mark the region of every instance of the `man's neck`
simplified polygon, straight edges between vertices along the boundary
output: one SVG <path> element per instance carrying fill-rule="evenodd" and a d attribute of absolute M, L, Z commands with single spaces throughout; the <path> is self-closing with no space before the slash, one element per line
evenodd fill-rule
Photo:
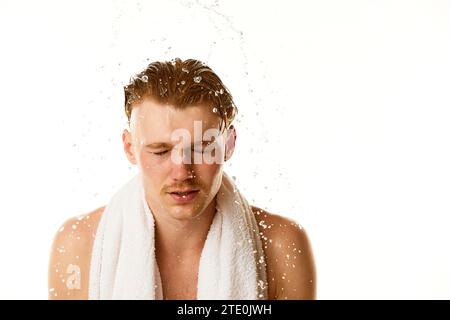
<path fill-rule="evenodd" d="M 216 211 L 216 198 L 214 198 L 208 206 L 198 217 L 187 220 L 179 220 L 166 215 L 155 215 L 155 247 L 158 254 L 163 255 L 167 258 L 172 258 L 181 259 L 190 257 L 194 255 L 200 255 L 202 250 Z"/>

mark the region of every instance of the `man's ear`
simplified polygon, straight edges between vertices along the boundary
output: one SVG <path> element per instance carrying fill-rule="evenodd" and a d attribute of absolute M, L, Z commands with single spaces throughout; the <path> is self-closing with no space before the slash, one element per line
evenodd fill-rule
<path fill-rule="evenodd" d="M 136 165 L 137 163 L 137 161 L 134 152 L 132 141 L 132 137 L 130 132 L 126 129 L 124 129 L 122 136 L 123 144 L 125 153 L 130 163 Z"/>
<path fill-rule="evenodd" d="M 230 159 L 233 153 L 235 148 L 235 144 L 237 136 L 235 127 L 232 124 L 227 130 L 227 134 L 225 148 L 225 161 L 226 161 Z"/>

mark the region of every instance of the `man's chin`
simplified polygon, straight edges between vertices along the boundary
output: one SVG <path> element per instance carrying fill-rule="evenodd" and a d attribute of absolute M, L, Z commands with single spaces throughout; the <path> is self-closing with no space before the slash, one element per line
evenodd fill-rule
<path fill-rule="evenodd" d="M 177 206 L 171 208 L 169 214 L 174 218 L 178 220 L 190 220 L 195 218 L 199 216 L 200 212 L 195 208 L 191 206 Z"/>

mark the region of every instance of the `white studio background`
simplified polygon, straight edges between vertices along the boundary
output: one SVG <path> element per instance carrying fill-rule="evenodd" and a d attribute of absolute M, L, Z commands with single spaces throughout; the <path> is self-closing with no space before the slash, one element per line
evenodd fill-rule
<path fill-rule="evenodd" d="M 154 60 L 197 58 L 206 62 L 218 73 L 234 95 L 239 109 L 237 150 L 226 168 L 252 203 L 268 210 L 297 220 L 305 227 L 313 244 L 318 272 L 318 299 L 450 299 L 450 293 L 450 149 L 450 1 L 333 1 L 238 1 L 0 1 L 0 71 L 2 159 L 0 169 L 0 253 L 0 299 L 47 299 L 47 265 L 52 238 L 59 227 L 67 218 L 90 211 L 105 204 L 115 191 L 136 172 L 128 163 L 122 150 L 121 135 L 125 122 L 122 87 L 132 75 Z"/>

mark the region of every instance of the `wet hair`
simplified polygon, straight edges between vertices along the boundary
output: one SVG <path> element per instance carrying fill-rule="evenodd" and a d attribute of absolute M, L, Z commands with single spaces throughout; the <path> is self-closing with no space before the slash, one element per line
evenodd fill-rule
<path fill-rule="evenodd" d="M 125 101 L 125 112 L 129 123 L 131 115 L 133 104 L 146 98 L 151 98 L 160 103 L 169 104 L 177 108 L 182 108 L 192 105 L 204 105 L 208 106 L 222 119 L 220 130 L 229 128 L 238 111 L 235 105 L 231 94 L 214 71 L 204 63 L 200 61 L 192 59 L 182 60 L 178 58 L 168 61 L 155 61 L 148 65 L 146 69 L 131 78 L 129 84 L 124 87 Z"/>

